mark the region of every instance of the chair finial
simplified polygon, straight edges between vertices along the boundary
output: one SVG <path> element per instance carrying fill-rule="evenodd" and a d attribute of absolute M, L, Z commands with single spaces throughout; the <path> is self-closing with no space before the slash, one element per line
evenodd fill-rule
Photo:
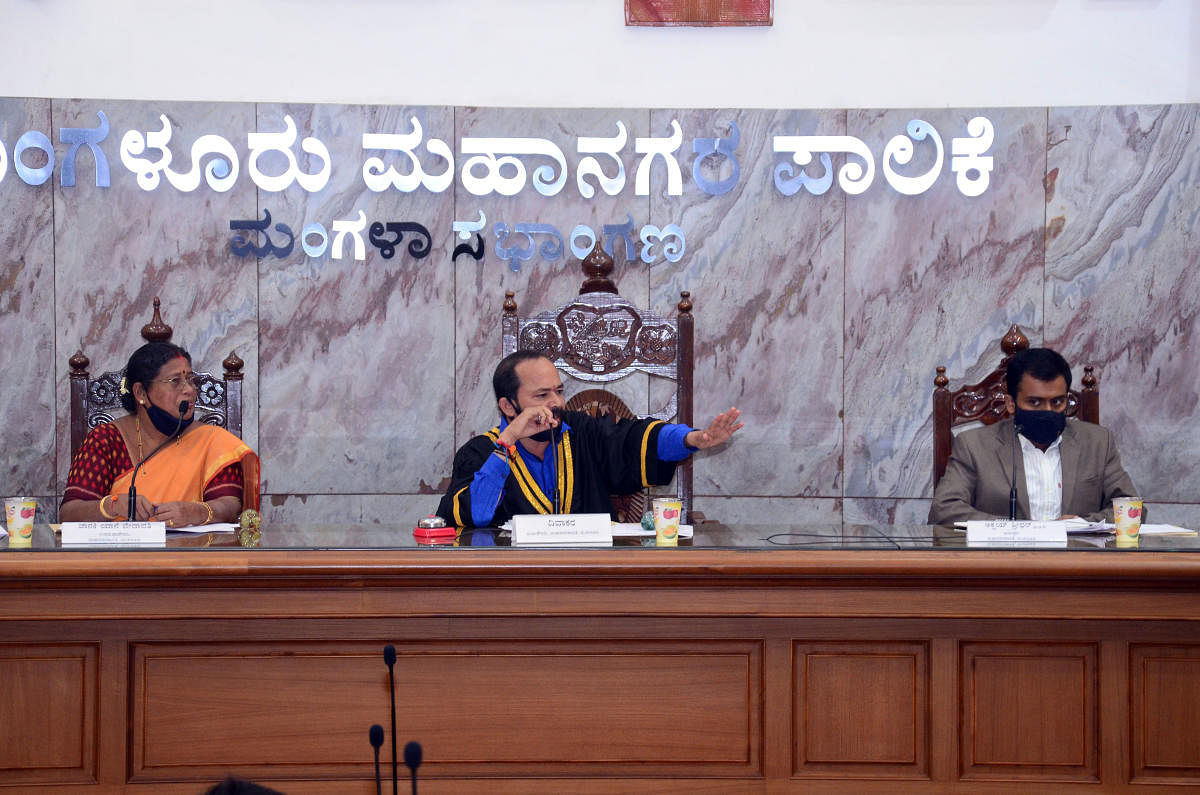
<path fill-rule="evenodd" d="M 156 296 L 153 300 L 153 316 L 151 322 L 142 328 L 141 333 L 144 339 L 148 342 L 169 342 L 173 333 L 173 328 L 164 323 L 160 311 L 160 299 Z"/>
<path fill-rule="evenodd" d="M 508 315 L 515 316 L 517 312 L 517 305 L 515 301 L 515 293 L 511 290 L 505 290 L 505 299 L 503 305 L 503 314 Z"/>
<path fill-rule="evenodd" d="M 236 379 L 241 380 L 244 376 L 241 371 L 244 366 L 244 362 L 236 353 L 236 351 L 231 351 L 228 357 L 223 360 L 222 364 L 225 369 L 225 376 L 226 380 Z"/>
<path fill-rule="evenodd" d="M 936 366 L 935 387 L 938 390 L 946 390 L 949 384 L 949 380 L 946 374 L 946 366 Z"/>
<path fill-rule="evenodd" d="M 1082 391 L 1089 392 L 1097 392 L 1097 380 L 1094 374 L 1094 366 L 1085 364 L 1083 377 L 1081 381 Z"/>
<path fill-rule="evenodd" d="M 1019 351 L 1028 349 L 1029 345 L 1029 341 L 1026 335 L 1019 329 L 1018 325 L 1013 324 L 1008 331 L 1001 339 L 1001 348 L 1005 355 L 1006 360 Z"/>
<path fill-rule="evenodd" d="M 597 241 L 588 256 L 581 261 L 581 267 L 586 277 L 579 291 L 580 295 L 597 292 L 603 292 L 618 294 L 618 290 L 609 277 L 613 269 L 613 258 L 605 252 L 600 242 Z"/>
<path fill-rule="evenodd" d="M 81 349 L 78 349 L 75 354 L 69 358 L 69 364 L 71 368 L 70 378 L 88 379 L 88 370 L 90 363 L 90 359 L 83 353 Z"/>
<path fill-rule="evenodd" d="M 680 293 L 681 299 L 677 306 L 679 313 L 684 314 L 689 313 L 693 310 L 693 305 L 690 298 L 690 291 L 681 291 Z"/>

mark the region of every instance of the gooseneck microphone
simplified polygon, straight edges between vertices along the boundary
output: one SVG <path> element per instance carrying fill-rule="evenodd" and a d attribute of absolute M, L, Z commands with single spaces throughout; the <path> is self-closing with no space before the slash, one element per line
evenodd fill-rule
<path fill-rule="evenodd" d="M 1013 429 L 1014 429 L 1013 440 L 1012 469 L 1012 481 L 1009 498 L 1009 521 L 1015 521 L 1017 513 L 1017 452 L 1020 447 L 1018 432 L 1021 428 L 1014 420 Z"/>
<path fill-rule="evenodd" d="M 176 427 L 165 439 L 135 466 L 131 479 L 127 500 L 127 508 L 128 512 L 127 521 L 136 521 L 136 501 L 137 497 L 135 485 L 137 475 L 143 465 L 166 446 L 172 440 L 178 436 L 183 426 L 184 417 L 190 405 L 188 401 L 184 400 L 179 403 L 179 414 Z"/>
<path fill-rule="evenodd" d="M 554 492 L 552 500 L 552 513 L 558 514 L 562 508 L 566 508 L 568 506 L 560 506 L 560 496 L 558 484 L 561 477 L 566 477 L 557 471 L 558 463 L 557 450 L 560 434 L 555 431 L 560 431 L 563 420 L 564 409 L 557 407 L 553 407 L 551 411 L 554 418 L 559 424 L 551 428 L 551 455 L 554 456 L 555 468 L 555 477 Z"/>
<path fill-rule="evenodd" d="M 398 787 L 398 770 L 396 728 L 396 714 L 394 680 L 394 667 L 397 658 L 395 646 L 389 644 L 384 647 L 383 653 L 385 662 L 388 666 L 389 676 L 391 711 L 391 747 L 393 795 L 397 795 Z"/>
<path fill-rule="evenodd" d="M 372 724 L 369 729 L 369 740 L 374 752 L 374 760 L 376 791 L 377 795 L 382 795 L 381 788 L 381 781 L 379 761 L 380 749 L 383 743 L 383 738 L 384 732 L 383 727 L 378 724 Z"/>
<path fill-rule="evenodd" d="M 415 741 L 409 741 L 404 748 L 404 758 L 406 766 L 410 769 L 411 784 L 411 788 L 412 795 L 417 795 L 417 769 L 422 762 L 423 753 L 421 745 Z"/>

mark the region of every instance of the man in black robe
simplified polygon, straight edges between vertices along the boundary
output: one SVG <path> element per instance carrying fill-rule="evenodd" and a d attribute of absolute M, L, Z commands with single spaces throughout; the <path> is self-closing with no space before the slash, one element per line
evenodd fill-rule
<path fill-rule="evenodd" d="M 593 418 L 582 412 L 565 412 L 564 389 L 556 368 L 547 357 L 531 351 L 518 351 L 499 362 L 492 381 L 502 419 L 501 424 L 467 442 L 455 455 L 451 482 L 437 510 L 446 523 L 458 526 L 499 526 L 516 514 L 549 513 L 608 513 L 616 518 L 609 494 L 625 494 L 671 482 L 677 464 L 695 451 L 722 444 L 742 426 L 736 407 L 718 415 L 705 430 L 649 419 L 611 421 Z"/>

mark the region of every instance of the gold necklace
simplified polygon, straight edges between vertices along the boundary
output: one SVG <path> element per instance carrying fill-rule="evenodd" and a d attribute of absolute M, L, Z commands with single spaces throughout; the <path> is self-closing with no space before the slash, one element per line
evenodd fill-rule
<path fill-rule="evenodd" d="M 137 433 L 138 443 L 138 461 L 140 462 L 143 458 L 143 442 L 140 424 L 140 417 L 135 415 L 135 425 Z"/>

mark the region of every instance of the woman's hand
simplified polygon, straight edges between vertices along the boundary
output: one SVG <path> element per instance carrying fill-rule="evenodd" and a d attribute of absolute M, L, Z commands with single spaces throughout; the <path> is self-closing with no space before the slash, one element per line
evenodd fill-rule
<path fill-rule="evenodd" d="M 174 528 L 201 525 L 210 523 L 235 522 L 241 511 L 242 504 L 240 498 L 231 496 L 222 496 L 204 502 L 182 501 L 161 503 L 153 507 L 153 511 L 149 521 L 162 521 L 170 528 Z"/>
<path fill-rule="evenodd" d="M 115 516 L 129 516 L 128 503 L 128 494 L 107 498 L 106 508 L 107 512 Z M 138 495 L 135 502 L 136 514 L 134 518 L 138 521 L 149 521 L 154 509 L 153 504 L 144 496 Z"/>
<path fill-rule="evenodd" d="M 168 528 L 184 527 L 203 524 L 207 522 L 209 513 L 207 508 L 202 503 L 186 501 L 164 502 L 153 506 L 153 512 L 149 517 L 149 521 L 163 521 Z"/>

